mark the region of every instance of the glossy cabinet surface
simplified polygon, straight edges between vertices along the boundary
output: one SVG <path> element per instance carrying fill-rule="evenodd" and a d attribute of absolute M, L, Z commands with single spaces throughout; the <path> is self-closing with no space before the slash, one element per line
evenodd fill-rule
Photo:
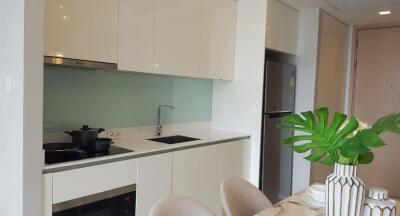
<path fill-rule="evenodd" d="M 75 199 L 98 193 L 107 191 L 137 183 L 137 160 L 133 159 L 134 160 L 129 160 L 94 166 L 60 172 L 53 174 L 53 204 Z"/>
<path fill-rule="evenodd" d="M 118 63 L 118 70 L 125 71 L 148 73 L 214 79 L 233 80 L 235 61 L 236 31 L 236 18 L 237 2 L 233 0 L 87 0 L 83 1 L 75 0 L 45 0 L 45 40 L 44 55 L 112 63 Z"/>
<path fill-rule="evenodd" d="M 297 54 L 298 41 L 299 19 L 299 12 L 295 9 L 277 0 L 267 0 L 267 15 L 266 38 L 266 47 L 274 50 L 295 55 Z"/>
<path fill-rule="evenodd" d="M 222 216 L 223 214 L 219 196 L 220 184 L 224 178 L 236 176 L 248 179 L 247 162 L 249 158 L 245 148 L 249 144 L 249 140 L 241 140 L 216 145 L 197 148 L 175 152 L 173 154 L 173 175 L 172 194 L 189 196 L 201 202 L 218 215 Z"/>
<path fill-rule="evenodd" d="M 202 78 L 232 80 L 234 72 L 236 37 L 236 1 L 232 0 L 119 0 L 119 23 L 118 46 L 118 70 L 171 75 Z"/>
<path fill-rule="evenodd" d="M 53 198 L 52 183 L 53 179 L 52 178 L 53 174 L 49 173 L 51 174 L 47 174 L 43 175 L 43 216 L 52 216 L 52 210 Z"/>
<path fill-rule="evenodd" d="M 195 77 L 203 77 L 200 73 L 200 67 L 199 69 L 200 59 L 201 35 L 201 26 L 203 11 L 203 0 L 156 0 L 154 30 L 154 73 L 164 74 L 179 75 Z"/>
<path fill-rule="evenodd" d="M 205 147 L 197 148 L 175 152 L 174 151 L 173 157 L 174 161 L 173 168 L 173 174 L 172 195 L 182 195 L 191 197 L 201 202 L 214 212 L 216 209 L 216 194 L 218 189 L 217 180 L 217 150 L 216 146 L 209 146 Z"/>
<path fill-rule="evenodd" d="M 250 145 L 249 140 L 242 140 L 219 144 L 221 145 L 216 145 L 217 149 L 217 178 L 217 184 L 218 188 L 216 194 L 216 210 L 215 212 L 217 216 L 224 216 L 219 192 L 220 188 L 219 187 L 221 183 L 225 178 L 230 177 L 240 177 L 249 180 L 249 172 L 248 167 L 250 167 L 248 150 Z"/>
<path fill-rule="evenodd" d="M 112 63 L 117 63 L 118 18 L 118 0 L 45 0 L 45 10 L 44 55 L 96 61 Z"/>
<path fill-rule="evenodd" d="M 119 0 L 119 19 L 118 42 L 118 70 L 130 71 L 145 72 L 152 73 L 153 71 L 154 28 L 154 14 L 155 0 Z"/>
<path fill-rule="evenodd" d="M 200 54 L 200 73 L 204 76 L 208 76 L 208 78 L 216 79 L 233 80 L 234 78 L 235 57 L 236 37 L 236 26 L 237 2 L 233 0 L 205 0 L 205 5 L 202 26 L 201 51 Z"/>
<path fill-rule="evenodd" d="M 45 216 L 52 216 L 52 205 L 66 201 L 117 188 L 132 184 L 136 184 L 136 215 L 141 216 L 147 216 L 152 206 L 160 200 L 173 195 L 181 195 L 191 197 L 203 203 L 219 216 L 223 216 L 219 194 L 220 184 L 224 178 L 235 176 L 244 178 L 248 180 L 249 172 L 249 139 L 245 139 L 178 151 L 105 164 L 59 172 L 44 175 L 44 204 Z"/>
<path fill-rule="evenodd" d="M 150 156 L 138 159 L 138 175 L 136 191 L 137 198 L 136 215 L 141 216 L 147 216 L 152 206 L 158 201 L 164 198 L 171 196 L 172 174 L 172 153 L 167 153 L 165 154 Z"/>

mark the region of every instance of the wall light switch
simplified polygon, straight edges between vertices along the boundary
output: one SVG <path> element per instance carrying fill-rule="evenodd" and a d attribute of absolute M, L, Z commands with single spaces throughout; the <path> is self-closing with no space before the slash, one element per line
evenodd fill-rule
<path fill-rule="evenodd" d="M 5 80 L 5 92 L 9 94 L 13 93 L 14 89 L 13 80 L 11 77 L 6 77 Z"/>

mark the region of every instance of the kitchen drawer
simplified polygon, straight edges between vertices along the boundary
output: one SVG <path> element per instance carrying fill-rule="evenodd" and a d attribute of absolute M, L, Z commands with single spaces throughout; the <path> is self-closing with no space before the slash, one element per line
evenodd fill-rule
<path fill-rule="evenodd" d="M 136 184 L 137 176 L 137 160 L 134 159 L 95 166 L 54 173 L 53 176 L 53 204 L 62 202 L 94 194 L 133 184 Z"/>

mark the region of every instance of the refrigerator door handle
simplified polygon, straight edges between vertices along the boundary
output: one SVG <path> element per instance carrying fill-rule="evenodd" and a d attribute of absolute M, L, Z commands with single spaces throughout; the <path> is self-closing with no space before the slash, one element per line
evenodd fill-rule
<path fill-rule="evenodd" d="M 280 111 L 270 111 L 265 114 L 280 114 L 283 113 L 281 114 L 288 113 L 293 113 L 293 111 L 291 110 L 284 110 Z"/>

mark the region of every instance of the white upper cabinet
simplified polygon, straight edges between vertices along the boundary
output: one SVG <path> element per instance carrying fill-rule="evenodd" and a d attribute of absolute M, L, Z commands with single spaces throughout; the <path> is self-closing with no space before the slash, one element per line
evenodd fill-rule
<path fill-rule="evenodd" d="M 45 43 L 44 51 L 45 56 L 54 56 L 77 59 L 88 60 L 112 63 L 117 63 L 117 48 L 118 26 L 118 0 L 45 0 Z"/>
<path fill-rule="evenodd" d="M 201 35 L 201 24 L 203 12 L 203 0 L 156 0 L 154 30 L 154 73 L 178 75 L 196 77 L 204 77 L 199 73 L 200 57 Z"/>
<path fill-rule="evenodd" d="M 201 48 L 200 71 L 203 75 L 208 75 L 209 78 L 216 79 L 233 80 L 235 61 L 236 31 L 236 25 L 237 3 L 233 0 L 205 0 L 205 9 L 202 26 L 202 43 Z"/>
<path fill-rule="evenodd" d="M 144 72 L 153 72 L 153 34 L 154 14 L 155 0 L 119 0 L 119 22 L 118 45 L 118 70 Z"/>
<path fill-rule="evenodd" d="M 266 38 L 266 47 L 275 50 L 287 53 L 297 55 L 298 40 L 299 18 L 299 12 L 293 8 L 277 0 L 268 0 L 267 7 L 267 15 Z"/>
<path fill-rule="evenodd" d="M 118 70 L 127 71 L 203 78 L 232 80 L 234 72 L 236 36 L 236 16 L 237 4 L 235 0 L 83 0 L 45 0 L 45 56 L 53 56 L 118 64 Z"/>

